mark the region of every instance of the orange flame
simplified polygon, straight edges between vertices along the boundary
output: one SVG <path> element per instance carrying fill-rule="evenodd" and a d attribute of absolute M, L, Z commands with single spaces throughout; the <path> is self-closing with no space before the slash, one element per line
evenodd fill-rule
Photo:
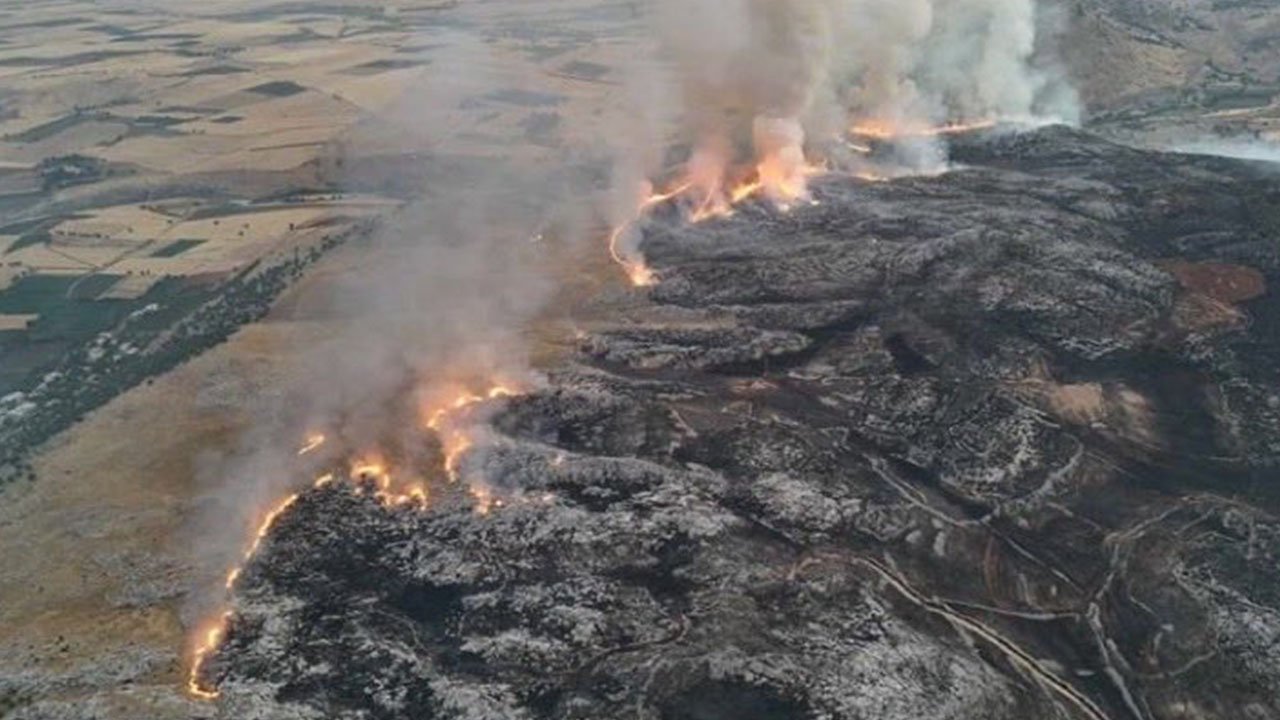
<path fill-rule="evenodd" d="M 608 248 L 612 260 L 622 268 L 633 286 L 644 287 L 656 284 L 658 278 L 642 259 L 624 251 L 622 241 L 626 234 L 655 207 L 669 201 L 683 198 L 689 200 L 685 219 L 696 224 L 710 219 L 732 216 L 735 206 L 753 197 L 761 195 L 771 200 L 783 211 L 789 210 L 795 203 L 808 197 L 808 178 L 827 172 L 825 165 L 810 163 L 797 144 L 779 146 L 764 153 L 750 175 L 726 188 L 726 175 L 731 174 L 716 152 L 698 152 L 687 162 L 685 178 L 667 191 L 649 193 L 641 199 L 631 217 L 611 230 L 608 240 Z"/>
<path fill-rule="evenodd" d="M 462 456 L 476 444 L 472 435 L 474 428 L 460 426 L 460 415 L 469 408 L 484 402 L 515 396 L 518 392 L 514 387 L 495 383 L 481 394 L 463 391 L 427 414 L 427 427 L 436 431 L 445 447 L 445 469 L 451 479 L 456 480 Z M 409 485 L 401 491 L 394 490 L 395 485 L 391 472 L 386 463 L 373 453 L 351 462 L 349 477 L 353 483 L 372 481 L 375 488 L 374 497 L 386 507 L 427 506 L 429 498 L 427 487 L 420 482 Z M 233 616 L 231 609 L 225 609 L 197 631 L 186 687 L 192 697 L 202 700 L 213 700 L 219 697 L 219 689 L 203 684 L 201 676 L 205 664 L 224 642 Z M 233 591 L 245 568 L 259 552 L 263 543 L 284 514 L 300 499 L 300 493 L 294 493 L 278 502 L 264 514 L 239 562 L 229 569 L 223 583 L 225 591 L 229 594 Z M 477 511 L 486 515 L 492 507 L 501 507 L 504 503 L 487 489 L 482 492 L 487 499 L 477 504 Z M 303 455 L 321 446 L 325 441 L 321 434 L 309 435 L 297 455 Z M 319 476 L 313 483 L 312 488 L 322 488 L 335 482 L 335 476 L 331 473 Z"/>
<path fill-rule="evenodd" d="M 315 433 L 308 436 L 303 446 L 298 450 L 297 455 L 302 456 L 307 454 L 321 447 L 326 441 L 326 435 L 319 433 Z"/>
<path fill-rule="evenodd" d="M 478 485 L 469 490 L 475 502 L 474 507 L 474 512 L 478 515 L 483 516 L 487 516 L 495 506 L 501 507 L 501 500 L 495 498 L 492 492 L 487 486 L 482 485 Z"/>
<path fill-rule="evenodd" d="M 350 479 L 356 483 L 372 481 L 374 485 L 373 497 L 385 507 L 403 507 L 409 505 L 427 506 L 428 498 L 426 487 L 419 483 L 396 483 L 391 472 L 381 460 L 373 459 L 363 459 L 353 463 L 350 472 Z M 363 492 L 363 488 L 357 485 L 357 493 Z M 332 481 L 332 476 L 329 476 L 324 485 Z"/>
<path fill-rule="evenodd" d="M 968 133 L 992 128 L 998 126 L 998 120 L 991 119 L 963 122 L 951 122 L 935 126 L 912 123 L 900 124 L 885 120 L 872 119 L 855 123 L 849 129 L 850 135 L 871 140 L 888 141 L 915 138 L 929 138 Z"/>
<path fill-rule="evenodd" d="M 189 694 L 198 699 L 205 700 L 215 700 L 219 695 L 217 688 L 202 686 L 200 676 L 203 666 L 209 655 L 221 645 L 232 615 L 231 611 L 225 611 L 200 634 L 201 640 L 195 650 L 191 670 L 188 678 L 187 687 Z"/>
<path fill-rule="evenodd" d="M 484 392 L 479 394 L 464 390 L 437 408 L 427 412 L 427 427 L 435 432 L 441 443 L 444 456 L 444 471 L 451 482 L 457 482 L 460 476 L 461 461 L 465 454 L 475 446 L 474 433 L 475 429 L 459 421 L 468 409 L 484 402 L 513 397 L 519 393 L 515 388 L 500 383 L 494 385 Z"/>
<path fill-rule="evenodd" d="M 692 187 L 692 182 L 685 182 L 670 191 L 649 194 L 641 200 L 631 218 L 612 230 L 609 239 L 609 250 L 612 260 L 624 269 L 632 285 L 639 287 L 647 287 L 656 283 L 656 276 L 641 258 L 626 257 L 620 246 L 620 241 L 628 231 L 646 215 L 648 211 L 657 206 L 680 196 Z"/>
<path fill-rule="evenodd" d="M 826 165 L 807 162 L 796 170 L 790 170 L 782 165 L 767 159 L 759 164 L 752 175 L 734 185 L 726 192 L 716 189 L 705 196 L 702 200 L 688 215 L 688 221 L 695 224 L 716 218 L 732 217 L 734 208 L 749 199 L 761 196 L 771 199 L 779 210 L 786 212 L 796 203 L 808 197 L 808 179 L 828 172 Z"/>
<path fill-rule="evenodd" d="M 204 664 L 208 658 L 221 644 L 227 631 L 232 615 L 231 610 L 225 610 L 202 632 L 197 635 L 201 638 L 196 646 L 188 678 L 187 687 L 190 694 L 198 699 L 209 700 L 216 699 L 219 693 L 216 688 L 202 686 L 200 676 Z M 232 590 L 243 571 L 244 566 L 256 555 L 264 539 L 282 516 L 299 499 L 300 495 L 296 493 L 287 497 L 267 512 L 258 526 L 249 546 L 243 554 L 241 562 L 229 570 L 224 582 L 224 588 L 228 591 Z M 324 480 L 323 476 L 317 483 Z"/>
<path fill-rule="evenodd" d="M 269 511 L 260 523 L 249 546 L 243 555 L 241 564 L 232 568 L 229 572 L 225 582 L 226 589 L 231 589 L 242 572 L 244 565 L 256 555 L 264 539 L 284 512 L 288 510 L 300 498 L 299 494 L 295 493 L 286 498 Z"/>
<path fill-rule="evenodd" d="M 384 463 L 377 459 L 367 458 L 355 461 L 352 465 L 350 472 L 351 478 L 356 481 L 362 481 L 371 480 L 379 491 L 387 491 L 391 484 L 391 476 Z"/>

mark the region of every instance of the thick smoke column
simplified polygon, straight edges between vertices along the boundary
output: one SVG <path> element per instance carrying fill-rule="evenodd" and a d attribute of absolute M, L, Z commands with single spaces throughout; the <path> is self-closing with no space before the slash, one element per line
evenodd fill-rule
<path fill-rule="evenodd" d="M 753 166 L 774 201 L 797 187 L 802 194 L 805 150 L 819 149 L 854 124 L 917 146 L 914 158 L 941 158 L 934 128 L 950 124 L 1001 121 L 1077 121 L 1074 95 L 1051 59 L 1041 56 L 1046 23 L 1034 0 L 657 0 L 652 17 L 665 79 L 680 102 L 670 110 L 680 129 L 680 140 L 691 145 L 685 178 L 713 202 L 723 201 L 737 164 Z"/>
<path fill-rule="evenodd" d="M 1050 65 L 1040 68 L 1037 53 L 1038 33 L 1042 24 L 1038 20 L 1038 8 L 1034 0 L 935 0 L 935 27 L 929 38 L 921 64 L 922 72 L 928 80 L 928 90 L 938 101 L 942 110 L 961 118 L 1045 118 L 1071 122 L 1078 121 L 1079 110 L 1061 75 Z"/>
<path fill-rule="evenodd" d="M 779 201 L 793 200 L 804 193 L 806 120 L 829 77 L 832 23 L 827 5 L 821 2 L 780 2 L 773 0 L 662 0 L 657 7 L 655 24 L 673 80 L 679 88 L 683 104 L 679 111 L 694 149 L 689 164 L 689 179 L 707 203 L 723 202 L 725 176 L 738 159 L 738 147 L 751 146 L 766 192 Z"/>
<path fill-rule="evenodd" d="M 836 13 L 842 22 L 841 35 L 848 40 L 841 44 L 843 52 L 840 62 L 844 82 L 850 85 L 843 99 L 848 109 L 896 124 L 909 122 L 930 111 L 914 76 L 920 53 L 934 26 L 934 3 L 929 0 L 901 0 L 894 2 L 879 0 L 850 0 Z"/>
<path fill-rule="evenodd" d="M 397 107 L 387 110 L 364 141 L 377 147 L 354 147 L 356 157 L 387 153 L 412 157 L 426 144 L 438 151 L 421 161 L 430 173 L 425 194 L 388 218 L 372 236 L 353 239 L 326 263 L 337 268 L 308 299 L 309 311 L 322 318 L 328 336 L 299 349 L 271 392 L 244 400 L 249 417 L 236 447 L 225 455 L 203 458 L 198 472 L 206 493 L 191 527 L 192 559 L 202 577 L 187 611 L 192 622 L 216 616 L 225 603 L 221 578 L 238 563 L 269 512 L 327 472 L 363 477 L 362 466 L 378 479 L 395 475 L 392 492 L 408 494 L 401 481 L 421 485 L 429 475 L 469 482 L 440 461 L 461 462 L 460 454 L 479 450 L 458 423 L 483 420 L 484 402 L 504 398 L 509 389 L 530 389 L 537 381 L 528 361 L 529 328 L 551 297 L 554 254 L 551 241 L 537 239 L 548 224 L 554 225 L 560 246 L 574 240 L 573 219 L 547 213 L 579 195 L 562 158 L 491 158 L 456 147 L 450 139 L 467 126 L 458 114 L 468 101 L 521 85 L 487 57 L 491 50 L 476 38 L 460 35 L 443 39 L 430 75 Z M 430 427 L 432 409 L 459 410 L 436 427 Z M 310 443 L 307 435 L 324 436 L 323 443 Z"/>

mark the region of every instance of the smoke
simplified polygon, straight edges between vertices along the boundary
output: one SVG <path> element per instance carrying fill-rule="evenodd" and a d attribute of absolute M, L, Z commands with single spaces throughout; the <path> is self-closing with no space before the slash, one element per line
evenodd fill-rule
<path fill-rule="evenodd" d="M 694 143 L 688 178 L 708 203 L 722 202 L 726 177 L 733 165 L 741 160 L 739 148 L 747 146 L 766 167 L 760 171 L 777 179 L 769 191 L 776 196 L 803 184 L 805 121 L 828 78 L 832 45 L 830 10 L 824 2 L 778 2 L 774 0 L 662 0 L 655 5 L 654 28 L 681 104 L 674 114 L 681 118 L 687 140 Z"/>
<path fill-rule="evenodd" d="M 676 119 L 678 140 L 690 144 L 686 177 L 704 196 L 722 194 L 737 165 L 757 165 L 759 175 L 782 173 L 781 185 L 796 187 L 803 155 L 837 156 L 830 148 L 851 125 L 868 124 L 897 133 L 894 160 L 906 169 L 934 170 L 946 159 L 941 140 L 921 130 L 951 123 L 1009 121 L 1021 123 L 1078 122 L 1079 103 L 1053 53 L 1059 17 L 1039 9 L 1035 0 L 656 0 L 649 18 L 664 62 L 656 65 L 677 100 L 667 114 Z"/>
<path fill-rule="evenodd" d="M 527 386 L 537 381 L 530 369 L 528 329 L 554 296 L 555 243 L 535 239 L 552 225 L 570 246 L 586 229 L 579 215 L 550 215 L 548 208 L 582 207 L 587 198 L 564 153 L 515 144 L 479 152 L 465 138 L 481 116 L 471 110 L 507 93 L 536 94 L 539 75 L 512 69 L 486 39 L 462 29 L 431 36 L 438 49 L 422 86 L 349 143 L 353 159 L 383 153 L 394 176 L 394 160 L 425 150 L 430 190 L 392 219 L 373 237 L 356 242 L 330 261 L 346 264 L 319 305 L 328 337 L 297 350 L 298 358 L 274 392 L 255 398 L 240 442 L 229 454 L 203 459 L 200 474 L 207 491 L 194 540 L 198 562 L 213 576 L 235 562 L 264 511 L 331 463 L 370 454 L 397 468 L 439 464 L 423 440 L 422 408 L 460 389 L 475 392 L 484 384 Z M 651 178 L 662 184 L 679 174 L 698 213 L 708 217 L 729 208 L 744 183 L 782 207 L 804 199 L 815 158 L 833 158 L 852 123 L 875 122 L 895 132 L 895 164 L 931 170 L 944 158 L 937 137 L 908 131 L 953 121 L 1073 116 L 1071 95 L 1041 46 L 1047 23 L 1032 0 L 656 0 L 643 6 L 646 40 L 623 72 L 629 101 L 622 112 L 601 116 L 615 172 L 608 217 L 625 230 L 653 200 Z M 652 276 L 637 258 L 636 233 L 618 232 L 610 241 L 638 285 Z M 323 432 L 328 441 L 312 453 L 296 454 L 306 432 Z M 505 14 L 502 19 L 514 34 L 523 20 Z"/>
<path fill-rule="evenodd" d="M 202 578 L 189 611 L 203 617 L 224 597 L 215 589 L 227 569 L 237 564 L 267 510 L 333 467 L 363 460 L 385 466 L 399 477 L 441 476 L 442 447 L 433 446 L 423 413 L 466 394 L 484 394 L 496 386 L 530 389 L 539 381 L 530 364 L 530 329 L 553 297 L 556 258 L 580 240 L 586 229 L 575 214 L 555 212 L 583 192 L 571 161 L 550 148 L 498 158 L 458 139 L 470 128 L 465 115 L 486 98 L 511 88 L 533 89 L 505 74 L 481 41 L 460 34 L 443 41 L 429 73 L 398 106 L 387 110 L 352 140 L 347 151 L 352 159 L 375 157 L 384 174 L 407 157 L 406 171 L 427 172 L 426 193 L 386 219 L 373 235 L 348 241 L 314 271 L 324 276 L 306 289 L 308 314 L 321 321 L 325 334 L 287 352 L 290 358 L 270 393 L 240 399 L 249 417 L 232 450 L 200 459 L 197 477 L 205 491 L 191 528 L 194 561 Z M 324 434 L 325 444 L 299 455 L 308 432 Z"/>

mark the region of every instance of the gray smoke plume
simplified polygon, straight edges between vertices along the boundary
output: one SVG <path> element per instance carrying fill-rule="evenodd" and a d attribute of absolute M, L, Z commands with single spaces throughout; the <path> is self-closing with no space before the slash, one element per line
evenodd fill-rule
<path fill-rule="evenodd" d="M 1035 0 L 659 0 L 653 5 L 651 23 L 659 42 L 660 69 L 680 103 L 669 112 L 678 119 L 679 139 L 692 145 L 687 174 L 697 188 L 713 188 L 732 164 L 761 159 L 762 153 L 828 143 L 856 121 L 872 122 L 881 127 L 911 131 L 948 123 L 1002 120 L 1024 122 L 1076 122 L 1080 113 L 1073 91 L 1053 58 L 1047 56 L 1054 25 L 1051 14 L 1040 12 Z M 759 128 L 787 128 L 780 134 L 767 132 L 762 148 Z M 938 155 L 936 148 L 922 147 L 917 154 L 924 159 Z"/>
<path fill-rule="evenodd" d="M 393 145 L 385 153 L 431 147 L 432 190 L 393 218 L 377 235 L 341 252 L 348 264 L 318 311 L 332 337 L 308 347 L 274 392 L 261 394 L 237 450 L 203 462 L 207 491 L 204 532 L 192 533 L 212 577 L 236 558 L 262 509 L 308 482 L 325 462 L 376 448 L 401 464 L 421 462 L 423 394 L 437 387 L 494 377 L 517 384 L 530 384 L 527 329 L 554 292 L 547 242 L 532 242 L 551 221 L 547 209 L 583 205 L 586 196 L 563 171 L 567 159 L 550 154 L 532 162 L 470 156 L 452 141 L 469 121 L 461 109 L 511 90 L 534 92 L 529 75 L 506 76 L 483 39 L 462 33 L 432 37 L 440 47 L 425 83 L 381 123 L 376 141 Z M 614 221 L 633 219 L 643 180 L 669 173 L 667 147 L 685 144 L 687 177 L 705 194 L 722 193 L 733 169 L 742 164 L 777 181 L 776 188 L 802 187 L 806 150 L 832 141 L 857 119 L 887 120 L 901 127 L 947 121 L 1035 115 L 1044 111 L 1054 75 L 1036 54 L 1039 25 L 1033 0 L 655 0 L 643 8 L 653 54 L 624 69 L 635 110 L 608 128 L 615 145 Z M 301 458 L 295 453 L 308 429 L 329 437 L 322 450 Z M 557 226 L 574 238 L 585 228 L 572 217 Z M 629 236 L 620 251 L 635 253 Z M 521 19 L 503 17 L 514 28 Z"/>
<path fill-rule="evenodd" d="M 400 105 L 385 111 L 348 149 L 353 162 L 377 154 L 392 163 L 424 154 L 412 170 L 427 173 L 426 193 L 389 217 L 372 236 L 352 239 L 315 271 L 326 277 L 310 291 L 308 315 L 322 321 L 327 336 L 292 351 L 290 366 L 279 373 L 280 385 L 245 401 L 250 417 L 236 447 L 227 454 L 203 458 L 198 472 L 205 491 L 191 534 L 194 560 L 203 578 L 190 611 L 193 618 L 208 616 L 209 604 L 223 601 L 216 582 L 240 557 L 267 509 L 312 482 L 322 471 L 372 453 L 397 469 L 440 473 L 439 449 L 431 444 L 422 412 L 444 392 L 481 391 L 488 382 L 529 389 L 539 381 L 529 362 L 529 329 L 552 297 L 555 254 L 576 242 L 585 228 L 575 215 L 552 211 L 582 197 L 569 161 L 545 149 L 542 156 L 494 157 L 454 139 L 469 127 L 461 114 L 486 98 L 511 89 L 534 90 L 503 74 L 484 43 L 473 37 L 460 35 L 442 39 L 430 72 Z M 297 453 L 308 433 L 322 433 L 327 441 L 302 457 Z"/>

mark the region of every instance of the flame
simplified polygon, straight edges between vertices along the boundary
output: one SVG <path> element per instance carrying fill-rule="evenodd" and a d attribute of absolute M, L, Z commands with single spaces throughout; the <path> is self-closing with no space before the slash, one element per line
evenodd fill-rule
<path fill-rule="evenodd" d="M 438 431 L 444 427 L 451 415 L 458 413 L 470 407 L 487 401 L 513 397 L 519 394 L 517 390 L 501 383 L 495 384 L 482 394 L 475 394 L 464 390 L 438 408 L 428 412 L 426 425 L 430 429 Z"/>
<path fill-rule="evenodd" d="M 727 197 L 719 186 L 706 191 L 703 198 L 688 216 L 689 222 L 696 224 L 715 218 L 728 217 L 733 214 L 733 205 L 758 191 L 759 184 L 751 182 L 743 182 L 730 190 Z"/>
<path fill-rule="evenodd" d="M 608 247 L 612 260 L 624 270 L 632 285 L 642 287 L 654 285 L 658 278 L 637 253 L 623 249 L 623 238 L 656 206 L 672 200 L 684 199 L 687 221 L 694 223 L 732 215 L 736 205 L 756 196 L 764 196 L 785 213 L 797 203 L 809 198 L 809 178 L 826 172 L 826 166 L 809 162 L 804 153 L 804 129 L 796 118 L 774 118 L 761 116 L 752 123 L 757 162 L 744 176 L 727 162 L 732 150 L 713 138 L 696 149 L 685 165 L 685 178 L 667 191 L 643 193 L 632 215 L 609 232 Z"/>
<path fill-rule="evenodd" d="M 695 224 L 712 219 L 730 217 L 734 214 L 735 207 L 752 198 L 763 197 L 770 199 L 780 211 L 787 212 L 798 202 L 808 199 L 808 179 L 829 172 L 824 164 L 805 161 L 802 165 L 794 169 L 789 169 L 780 164 L 767 159 L 755 168 L 752 175 L 736 183 L 726 192 L 717 189 L 703 198 L 688 215 L 688 221 Z"/>
<path fill-rule="evenodd" d="M 646 287 L 656 284 L 656 275 L 641 258 L 627 256 L 622 250 L 620 242 L 627 232 L 653 208 L 682 195 L 692 187 L 692 182 L 687 181 L 666 192 L 650 192 L 642 198 L 630 219 L 616 227 L 611 232 L 608 243 L 610 255 L 614 262 L 623 268 L 633 286 Z"/>
<path fill-rule="evenodd" d="M 459 481 L 461 462 L 466 453 L 475 447 L 474 427 L 464 421 L 467 410 L 482 403 L 516 396 L 519 391 L 514 387 L 500 383 L 496 383 L 479 395 L 467 390 L 460 391 L 434 409 L 428 409 L 426 426 L 435 432 L 441 444 L 444 457 L 443 468 L 450 482 Z"/>
<path fill-rule="evenodd" d="M 350 473 L 351 479 L 357 482 L 371 480 L 379 491 L 384 492 L 390 489 L 391 483 L 391 476 L 386 466 L 381 460 L 373 458 L 356 460 L 351 466 Z"/>
<path fill-rule="evenodd" d="M 426 487 L 421 482 L 405 483 L 396 483 L 391 472 L 383 461 L 375 458 L 367 458 L 352 463 L 350 471 L 350 479 L 357 484 L 357 493 L 363 493 L 360 483 L 372 481 L 374 485 L 373 497 L 385 507 L 402 507 L 412 505 L 424 507 L 428 504 L 428 495 Z M 327 476 L 323 484 L 318 481 L 315 487 L 321 487 L 332 482 L 332 476 Z"/>
<path fill-rule="evenodd" d="M 259 524 L 250 544 L 243 555 L 241 564 L 232 568 L 227 575 L 225 585 L 228 590 L 232 588 L 242 572 L 243 566 L 256 555 L 264 539 L 274 526 L 282 514 L 288 510 L 301 497 L 297 492 L 286 498 L 270 509 Z"/>
<path fill-rule="evenodd" d="M 481 483 L 469 490 L 475 502 L 474 511 L 477 515 L 483 516 L 487 516 L 495 506 L 501 507 L 501 500 L 495 498 L 491 490 L 486 486 Z"/>
<path fill-rule="evenodd" d="M 229 625 L 232 613 L 228 610 L 220 614 L 203 632 L 199 633 L 200 641 L 195 648 L 191 670 L 188 678 L 187 687 L 189 694 L 198 699 L 205 700 L 214 700 L 220 695 L 217 688 L 202 686 L 200 676 L 203 666 L 209 655 L 221 645 Z"/>
<path fill-rule="evenodd" d="M 457 482 L 459 478 L 459 468 L 462 458 L 474 445 L 471 439 L 462 433 L 450 433 L 445 441 L 445 452 L 444 469 L 451 482 Z"/>
<path fill-rule="evenodd" d="M 998 126 L 998 120 L 990 119 L 962 122 L 951 122 L 935 126 L 912 123 L 899 124 L 891 121 L 871 119 L 855 123 L 849 129 L 849 134 L 855 137 L 872 140 L 887 141 L 915 138 L 930 138 L 974 132 Z M 855 146 L 857 150 L 869 152 L 871 148 L 864 146 Z"/>
<path fill-rule="evenodd" d="M 326 441 L 326 435 L 319 433 L 314 433 L 308 436 L 303 446 L 298 450 L 297 455 L 302 456 L 307 454 L 321 447 Z"/>
<path fill-rule="evenodd" d="M 648 287 L 656 284 L 656 275 L 642 259 L 629 259 L 623 256 L 619 249 L 619 244 L 622 237 L 632 226 L 632 221 L 614 228 L 609 239 L 609 251 L 614 262 L 622 267 L 632 285 L 636 287 Z"/>
<path fill-rule="evenodd" d="M 208 700 L 216 699 L 219 694 L 216 688 L 202 686 L 200 677 L 203 666 L 208 658 L 221 644 L 226 634 L 232 615 L 231 610 L 224 610 L 205 630 L 197 635 L 200 639 L 196 646 L 188 677 L 187 688 L 190 694 L 197 699 Z M 260 522 L 247 549 L 243 554 L 241 562 L 230 569 L 224 581 L 225 590 L 230 592 L 242 574 L 245 566 L 257 553 L 263 541 L 284 513 L 298 501 L 300 494 L 294 493 L 278 503 L 268 511 Z M 324 481 L 327 476 L 322 476 L 317 483 Z"/>

